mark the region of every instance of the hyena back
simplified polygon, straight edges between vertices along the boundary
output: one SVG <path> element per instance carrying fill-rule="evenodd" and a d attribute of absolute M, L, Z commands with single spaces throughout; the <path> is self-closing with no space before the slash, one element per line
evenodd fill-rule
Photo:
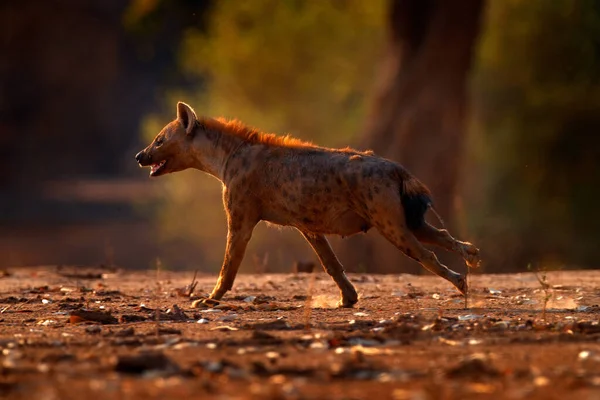
<path fill-rule="evenodd" d="M 304 236 L 316 253 L 326 271 L 333 279 L 341 291 L 340 306 L 350 307 L 358 301 L 356 290 L 345 275 L 343 267 L 331 248 L 325 235 L 348 236 L 374 228 L 406 255 L 420 263 L 428 270 L 448 280 L 462 293 L 466 293 L 467 287 L 464 277 L 441 264 L 433 252 L 426 249 L 421 243 L 433 244 L 462 255 L 469 267 L 479 266 L 479 250 L 471 244 L 454 239 L 447 231 L 435 228 L 424 220 L 424 214 L 432 204 L 429 189 L 398 164 L 368 152 L 361 152 L 350 149 L 332 149 L 315 146 L 295 139 L 266 134 L 233 121 L 197 117 L 191 107 L 181 102 L 177 104 L 177 118 L 165 126 L 149 146 L 135 156 L 141 166 L 152 166 L 150 176 L 157 176 L 190 168 L 196 168 L 218 178 L 223 184 L 223 202 L 227 217 L 228 231 L 225 256 L 218 280 L 209 298 L 219 300 L 232 286 L 255 225 L 262 220 L 279 225 L 295 227 Z"/>

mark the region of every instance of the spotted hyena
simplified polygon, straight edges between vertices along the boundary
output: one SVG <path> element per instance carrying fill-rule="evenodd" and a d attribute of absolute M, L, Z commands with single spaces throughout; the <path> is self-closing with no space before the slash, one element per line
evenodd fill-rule
<path fill-rule="evenodd" d="M 190 168 L 201 170 L 219 179 L 223 184 L 223 202 L 227 217 L 228 231 L 225 255 L 219 278 L 209 298 L 218 300 L 231 289 L 255 225 L 262 220 L 274 224 L 295 227 L 314 249 L 327 273 L 331 276 L 341 291 L 341 306 L 350 307 L 357 302 L 356 290 L 346 276 L 343 267 L 331 248 L 325 235 L 334 234 L 345 236 L 367 231 L 373 227 L 405 254 L 420 263 L 428 270 L 450 281 L 461 292 L 465 294 L 467 287 L 464 277 L 441 264 L 434 253 L 423 247 L 422 243 L 433 244 L 460 254 L 471 268 L 479 265 L 479 251 L 474 245 L 454 239 L 446 230 L 439 230 L 424 221 L 424 214 L 432 204 L 429 189 L 399 164 L 367 152 L 319 147 L 293 138 L 264 133 L 235 121 L 197 117 L 193 109 L 180 101 L 177 105 L 177 118 L 164 127 L 149 146 L 135 156 L 141 166 L 151 166 L 150 176 L 154 177 Z"/>

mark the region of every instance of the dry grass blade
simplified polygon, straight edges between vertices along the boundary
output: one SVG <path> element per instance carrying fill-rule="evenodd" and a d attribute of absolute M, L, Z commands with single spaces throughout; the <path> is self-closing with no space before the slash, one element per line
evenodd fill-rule
<path fill-rule="evenodd" d="M 537 280 L 541 287 L 543 294 L 543 299 L 542 320 L 546 322 L 547 306 L 552 296 L 551 290 L 551 286 L 548 282 L 547 277 L 547 270 L 542 268 L 543 269 L 538 268 L 532 269 L 531 263 L 527 267 L 528 270 L 533 271 Z"/>
<path fill-rule="evenodd" d="M 155 315 L 155 319 L 156 337 L 160 336 L 160 312 L 159 295 L 161 291 L 161 286 L 159 276 L 160 278 L 160 271 L 162 264 L 158 257 L 156 260 L 156 281 L 155 302 L 156 306 Z"/>
<path fill-rule="evenodd" d="M 199 270 L 195 270 L 192 281 L 188 287 L 187 297 L 191 297 L 192 293 L 193 294 L 198 282 L 196 279 L 198 271 Z"/>
<path fill-rule="evenodd" d="M 469 300 L 470 280 L 470 273 L 469 267 L 467 267 L 465 277 L 466 287 L 464 297 L 464 308 L 465 310 L 468 309 L 469 305 Z"/>

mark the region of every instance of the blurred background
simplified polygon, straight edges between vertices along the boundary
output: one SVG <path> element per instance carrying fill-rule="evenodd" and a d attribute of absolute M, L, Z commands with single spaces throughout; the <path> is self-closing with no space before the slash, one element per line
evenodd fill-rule
<path fill-rule="evenodd" d="M 166 268 L 217 272 L 223 257 L 226 229 L 219 183 L 195 170 L 149 180 L 147 169 L 139 169 L 133 158 L 175 114 L 175 101 L 187 101 L 202 115 L 238 118 L 265 131 L 290 134 L 325 146 L 355 146 L 401 162 L 432 189 L 437 209 L 454 236 L 475 242 L 483 252 L 485 272 L 523 271 L 529 264 L 545 268 L 592 268 L 599 267 L 600 213 L 596 204 L 600 190 L 600 3 L 593 0 L 464 0 L 457 2 L 438 0 L 221 0 L 8 0 L 0 5 L 0 267 L 52 264 L 106 264 L 135 269 L 153 268 L 158 257 Z M 262 223 L 256 228 L 241 271 L 289 271 L 293 262 L 317 259 L 296 231 L 267 229 Z M 348 270 L 362 272 L 421 272 L 420 268 L 373 232 L 345 239 L 332 238 L 333 245 Z M 439 253 L 445 263 L 464 271 L 457 257 Z"/>

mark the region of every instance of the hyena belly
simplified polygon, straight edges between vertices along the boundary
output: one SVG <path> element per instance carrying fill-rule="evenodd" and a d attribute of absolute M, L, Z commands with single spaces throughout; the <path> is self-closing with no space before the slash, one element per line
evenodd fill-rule
<path fill-rule="evenodd" d="M 335 234 L 343 236 L 349 236 L 361 232 L 366 233 L 371 227 L 369 222 L 354 211 L 350 210 L 347 210 L 336 217 L 332 218 L 322 231 L 315 231 L 317 232 L 327 234 Z"/>
<path fill-rule="evenodd" d="M 336 170 L 321 165 L 313 159 L 309 166 L 305 166 L 301 163 L 296 166 L 288 166 L 275 177 L 274 182 L 278 190 L 271 194 L 263 203 L 263 219 L 274 224 L 293 226 L 302 231 L 325 234 L 335 234 L 347 236 L 361 232 L 365 232 L 371 227 L 366 218 L 360 214 L 343 179 L 337 179 Z"/>
<path fill-rule="evenodd" d="M 316 207 L 312 209 L 305 206 L 295 207 L 279 207 L 263 213 L 263 220 L 279 225 L 290 226 L 295 227 L 304 232 L 308 232 L 326 234 L 335 234 L 343 236 L 349 236 L 361 232 L 365 232 L 371 228 L 370 223 L 356 212 L 350 209 L 342 209 L 328 208 L 324 204 L 322 208 Z"/>

